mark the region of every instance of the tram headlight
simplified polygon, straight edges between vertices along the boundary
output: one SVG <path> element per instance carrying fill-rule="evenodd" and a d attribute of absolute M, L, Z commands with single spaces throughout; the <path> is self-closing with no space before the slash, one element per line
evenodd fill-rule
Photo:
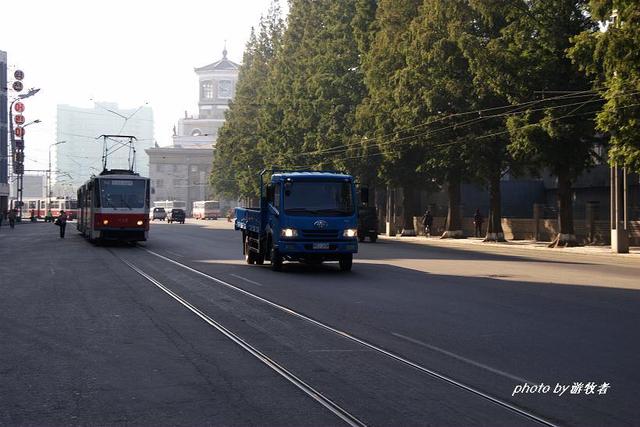
<path fill-rule="evenodd" d="M 109 220 L 105 219 L 104 221 L 103 219 L 103 225 L 107 225 L 109 224 Z"/>
<path fill-rule="evenodd" d="M 144 225 L 142 224 L 144 223 L 143 220 L 138 220 L 137 223 L 138 226 Z"/>

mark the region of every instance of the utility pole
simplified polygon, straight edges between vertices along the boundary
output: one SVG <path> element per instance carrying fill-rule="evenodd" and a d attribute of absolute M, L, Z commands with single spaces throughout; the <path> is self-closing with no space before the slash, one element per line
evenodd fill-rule
<path fill-rule="evenodd" d="M 627 171 L 626 167 L 622 167 L 622 179 L 620 179 L 620 170 L 616 162 L 611 166 L 610 173 L 610 214 L 611 236 L 611 250 L 615 253 L 629 253 L 629 248 L 627 210 Z M 615 27 L 620 29 L 621 25 L 618 11 L 614 8 L 611 18 Z M 622 196 L 620 193 L 620 187 L 622 183 Z M 620 204 L 622 204 L 622 214 L 620 211 Z"/>
<path fill-rule="evenodd" d="M 7 102 L 8 104 L 7 89 L 8 82 L 7 77 L 7 55 L 5 51 L 0 51 L 0 216 L 8 209 L 9 192 L 8 153 L 8 142 L 7 137 L 8 133 L 7 112 Z"/>
<path fill-rule="evenodd" d="M 25 99 L 38 93 L 40 89 L 30 88 L 27 93 L 18 95 L 11 103 L 9 109 L 9 123 L 11 143 L 13 158 L 13 164 L 14 172 L 17 176 L 18 215 L 18 220 L 21 220 L 22 214 L 22 197 L 24 166 L 24 128 L 31 124 L 40 122 L 40 120 L 36 120 L 24 126 L 17 126 L 14 131 L 13 123 L 14 119 L 13 115 L 14 103 L 19 108 L 17 112 L 22 113 L 25 105 L 18 101 Z M 15 76 L 17 80 L 14 84 L 14 90 L 21 91 L 23 86 L 21 80 L 24 76 L 21 70 L 17 70 Z M 24 117 L 19 113 L 18 117 Z"/>
<path fill-rule="evenodd" d="M 47 203 L 45 217 L 45 221 L 52 219 L 49 216 L 51 201 L 52 192 L 51 189 L 51 173 L 52 169 L 51 160 L 51 148 L 53 147 L 68 142 L 64 140 L 49 145 L 48 158 L 47 182 Z"/>

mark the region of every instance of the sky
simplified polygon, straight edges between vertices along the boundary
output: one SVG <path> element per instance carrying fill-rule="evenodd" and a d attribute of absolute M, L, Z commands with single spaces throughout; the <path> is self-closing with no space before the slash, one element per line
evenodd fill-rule
<path fill-rule="evenodd" d="M 39 93 L 24 101 L 26 108 L 24 113 L 27 122 L 38 119 L 43 122 L 26 127 L 25 144 L 25 169 L 47 169 L 48 145 L 56 141 L 56 105 L 63 104 L 92 108 L 94 102 L 117 102 L 121 108 L 136 108 L 146 103 L 153 109 L 156 141 L 162 146 L 170 145 L 173 126 L 188 111 L 197 115 L 198 85 L 193 69 L 220 60 L 226 42 L 229 59 L 239 63 L 252 26 L 257 27 L 261 15 L 265 14 L 272 0 L 171 0 L 165 1 L 143 0 L 33 0 L 28 2 L 6 3 L 3 8 L 7 12 L 0 27 L 0 50 L 7 51 L 10 79 L 15 69 L 24 70 L 25 77 L 23 81 L 25 88 L 41 88 Z M 281 0 L 281 7 L 286 8 L 285 0 Z"/>

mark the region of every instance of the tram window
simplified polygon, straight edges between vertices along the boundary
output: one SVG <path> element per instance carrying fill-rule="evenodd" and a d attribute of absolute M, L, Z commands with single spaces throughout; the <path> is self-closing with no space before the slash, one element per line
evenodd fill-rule
<path fill-rule="evenodd" d="M 101 180 L 100 188 L 101 198 L 101 202 L 104 207 L 119 208 L 144 208 L 146 189 L 145 181 L 141 180 L 106 180 Z"/>

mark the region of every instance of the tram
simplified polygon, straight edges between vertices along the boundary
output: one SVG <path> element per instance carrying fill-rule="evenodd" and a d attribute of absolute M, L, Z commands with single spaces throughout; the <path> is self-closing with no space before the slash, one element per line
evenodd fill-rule
<path fill-rule="evenodd" d="M 77 201 L 72 199 L 61 197 L 57 197 L 49 199 L 35 198 L 23 198 L 23 202 L 22 213 L 23 217 L 28 217 L 43 218 L 47 221 L 53 221 L 53 218 L 57 217 L 62 209 L 67 215 L 69 220 L 77 219 Z M 11 204 L 11 208 L 17 208 L 16 203 L 18 201 L 13 200 Z"/>
<path fill-rule="evenodd" d="M 77 229 L 84 236 L 93 242 L 108 240 L 128 242 L 143 241 L 147 240 L 149 228 L 150 182 L 149 178 L 143 177 L 131 170 L 117 169 L 105 170 L 96 176 L 92 176 L 78 191 L 78 214 Z"/>

